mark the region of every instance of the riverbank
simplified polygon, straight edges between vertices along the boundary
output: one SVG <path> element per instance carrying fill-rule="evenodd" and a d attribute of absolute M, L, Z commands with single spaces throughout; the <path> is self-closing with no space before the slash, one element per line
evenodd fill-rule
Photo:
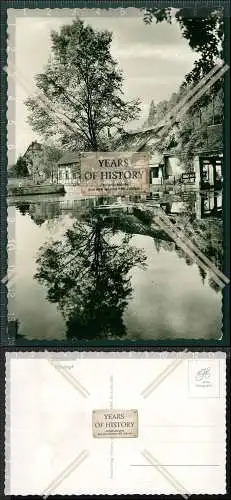
<path fill-rule="evenodd" d="M 65 190 L 64 185 L 58 184 L 33 184 L 35 185 L 29 184 L 31 185 L 8 185 L 8 196 L 15 196 L 36 195 L 57 194 L 65 194 Z"/>

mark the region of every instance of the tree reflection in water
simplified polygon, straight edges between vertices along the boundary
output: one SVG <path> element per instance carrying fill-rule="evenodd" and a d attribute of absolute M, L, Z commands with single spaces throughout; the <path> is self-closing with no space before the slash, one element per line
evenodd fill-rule
<path fill-rule="evenodd" d="M 123 312 L 132 293 L 131 280 L 128 272 L 135 266 L 145 267 L 146 256 L 143 251 L 133 247 L 129 243 L 132 236 L 113 230 L 105 225 L 105 216 L 91 213 L 86 216 L 84 221 L 75 221 L 73 228 L 67 230 L 62 240 L 44 245 L 40 250 L 40 254 L 37 260 L 38 270 L 35 277 L 40 283 L 45 284 L 48 289 L 48 300 L 58 305 L 66 321 L 67 327 L 67 338 L 89 339 L 123 337 L 126 333 L 123 321 Z"/>
<path fill-rule="evenodd" d="M 73 227 L 66 232 L 62 240 L 44 245 L 37 260 L 38 269 L 36 275 L 37 280 L 47 287 L 49 301 L 57 304 L 65 319 L 67 327 L 67 338 L 72 339 L 91 339 L 123 337 L 126 333 L 123 321 L 123 313 L 132 295 L 131 279 L 130 279 L 132 268 L 136 266 L 145 267 L 146 258 L 143 250 L 136 249 L 129 243 L 133 235 L 142 235 L 153 239 L 157 254 L 164 252 L 166 257 L 168 252 L 173 252 L 189 266 L 197 267 L 203 284 L 212 288 L 216 293 L 220 293 L 220 288 L 208 273 L 181 249 L 156 222 L 151 209 L 141 210 L 139 205 L 122 209 L 117 206 L 117 211 L 105 207 L 103 200 L 99 199 L 95 208 L 92 200 L 78 200 L 71 203 L 55 201 L 47 203 L 47 201 L 15 203 L 16 207 L 23 216 L 28 215 L 36 225 L 45 224 L 45 233 L 53 231 L 55 226 L 65 225 L 66 216 L 75 221 Z M 184 213 L 169 215 L 170 221 L 192 241 L 209 260 L 222 270 L 223 252 L 222 219 L 213 217 L 197 218 L 191 206 L 184 203 Z"/>

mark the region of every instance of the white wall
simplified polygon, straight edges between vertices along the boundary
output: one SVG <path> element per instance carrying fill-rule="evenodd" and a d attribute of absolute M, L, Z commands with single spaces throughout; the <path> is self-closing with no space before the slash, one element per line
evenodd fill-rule
<path fill-rule="evenodd" d="M 199 156 L 195 156 L 193 160 L 193 167 L 195 174 L 195 187 L 199 188 L 200 184 L 200 169 Z"/>
<path fill-rule="evenodd" d="M 184 170 L 184 168 L 179 159 L 175 157 L 168 157 L 167 163 L 167 167 L 166 171 L 167 175 L 174 176 L 178 176 L 182 174 Z"/>
<path fill-rule="evenodd" d="M 72 167 L 59 167 L 58 170 L 58 182 L 62 184 L 68 184 L 72 181 L 71 168 Z M 68 171 L 68 179 L 66 179 L 66 171 Z"/>

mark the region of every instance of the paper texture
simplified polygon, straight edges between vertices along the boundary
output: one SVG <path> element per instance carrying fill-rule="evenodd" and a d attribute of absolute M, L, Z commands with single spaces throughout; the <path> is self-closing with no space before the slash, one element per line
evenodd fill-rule
<path fill-rule="evenodd" d="M 185 497 L 192 494 L 224 494 L 226 490 L 226 422 L 225 353 L 217 353 L 212 360 L 206 353 L 196 353 L 199 359 L 195 359 L 195 353 L 76 353 L 48 353 L 8 353 L 6 363 L 6 466 L 5 493 L 12 495 L 127 494 L 181 494 Z M 100 409 L 115 413 L 114 409 L 137 409 L 139 422 L 138 437 L 134 439 L 98 439 L 92 436 L 92 411 Z M 98 412 L 95 417 L 100 420 Z"/>

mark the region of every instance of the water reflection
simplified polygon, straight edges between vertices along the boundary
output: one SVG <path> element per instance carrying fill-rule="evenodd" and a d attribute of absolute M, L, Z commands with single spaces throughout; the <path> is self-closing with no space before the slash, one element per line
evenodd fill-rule
<path fill-rule="evenodd" d="M 191 214 L 192 219 L 203 219 L 207 217 L 217 217 L 221 216 L 222 212 L 222 192 L 216 192 L 212 191 L 206 192 L 195 192 L 184 193 L 177 197 L 173 195 L 168 197 L 166 201 L 161 200 L 160 205 L 165 211 L 167 215 L 173 214 L 177 215 L 184 214 Z"/>
<path fill-rule="evenodd" d="M 126 331 L 123 321 L 124 310 L 132 293 L 131 280 L 128 274 L 133 267 L 138 265 L 144 267 L 146 258 L 144 252 L 129 246 L 129 235 L 120 235 L 116 239 L 114 230 L 105 227 L 104 216 L 88 213 L 85 217 L 85 222 L 76 221 L 71 229 L 66 232 L 64 238 L 42 248 L 40 256 L 37 261 L 38 271 L 34 277 L 41 283 L 45 284 L 48 290 L 48 300 L 58 304 L 61 311 L 65 318 L 67 326 L 67 338 L 75 337 L 87 339 L 104 337 L 124 336 Z"/>
<path fill-rule="evenodd" d="M 64 234 L 50 242 L 43 240 L 36 262 L 36 268 L 33 273 L 36 282 L 42 284 L 47 292 L 47 300 L 59 307 L 65 322 L 67 339 L 123 338 L 134 334 L 127 318 L 133 308 L 134 316 L 142 315 L 142 293 L 138 304 L 137 297 L 139 288 L 134 277 L 138 268 L 145 270 L 145 283 L 153 287 L 151 293 L 158 299 L 159 287 L 161 287 L 162 307 L 168 293 L 169 283 L 167 278 L 161 277 L 161 285 L 157 282 L 152 285 L 150 269 L 153 262 L 147 263 L 149 251 L 147 250 L 148 238 L 152 241 L 160 264 L 162 253 L 165 260 L 165 268 L 178 280 L 177 269 L 174 271 L 175 260 L 169 256 L 175 256 L 193 269 L 193 276 L 196 268 L 202 285 L 218 293 L 219 288 L 212 278 L 189 257 L 155 222 L 155 208 L 163 208 L 173 223 L 178 225 L 210 260 L 221 269 L 223 256 L 222 247 L 221 193 L 205 193 L 202 197 L 197 191 L 180 194 L 157 193 L 147 200 L 138 196 L 134 197 L 93 198 L 72 200 L 66 199 L 55 199 L 54 201 L 26 199 L 22 202 L 14 200 L 16 208 L 23 218 L 29 217 L 40 231 L 43 227 L 56 234 L 55 225 L 59 226 L 66 216 L 72 220 Z M 190 281 L 185 289 L 185 294 L 195 300 Z M 159 326 L 160 338 L 165 330 L 165 317 L 159 316 L 163 325 Z M 141 247 L 133 243 L 134 235 L 142 237 Z M 144 339 L 150 336 L 150 319 L 146 330 L 142 334 Z M 203 315 L 203 303 L 198 311 L 198 316 Z M 155 265 L 155 273 L 158 274 L 158 259 Z M 213 320 L 211 315 L 207 325 Z M 154 302 L 152 307 L 158 307 Z"/>

